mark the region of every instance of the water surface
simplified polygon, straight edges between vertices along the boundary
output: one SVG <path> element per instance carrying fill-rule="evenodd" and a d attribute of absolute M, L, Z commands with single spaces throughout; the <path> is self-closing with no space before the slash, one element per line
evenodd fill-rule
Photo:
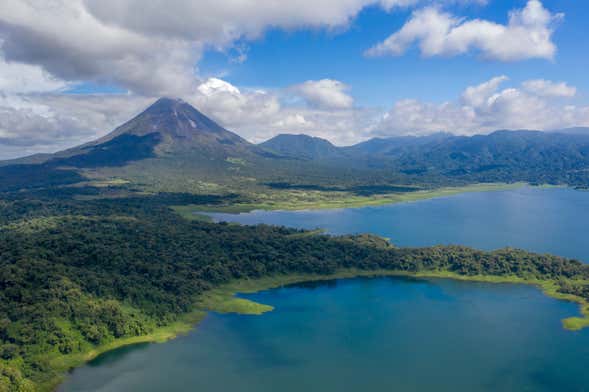
<path fill-rule="evenodd" d="M 241 214 L 209 214 L 217 221 L 228 221 L 249 224 L 263 223 L 310 229 L 323 228 L 332 234 L 371 233 L 386 237 L 399 246 L 426 246 L 442 244 L 460 244 L 488 250 L 510 246 L 541 253 L 549 253 L 589 262 L 589 192 L 562 188 L 550 189 L 526 187 L 512 190 L 470 193 L 413 202 L 371 207 L 327 210 L 295 211 L 257 211 Z"/>
<path fill-rule="evenodd" d="M 533 287 L 518 285 L 474 283 L 445 280 L 422 280 L 399 278 L 361 278 L 303 285 L 261 292 L 247 297 L 276 307 L 275 311 L 259 316 L 210 314 L 199 327 L 188 335 L 169 342 L 114 351 L 75 371 L 60 391 L 176 391 L 231 392 L 370 391 L 589 391 L 589 331 L 569 332 L 562 329 L 559 319 L 576 314 L 578 306 L 546 297 Z"/>

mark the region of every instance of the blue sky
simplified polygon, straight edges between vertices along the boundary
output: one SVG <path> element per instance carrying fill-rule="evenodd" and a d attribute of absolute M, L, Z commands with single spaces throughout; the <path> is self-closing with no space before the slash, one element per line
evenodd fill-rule
<path fill-rule="evenodd" d="M 397 99 L 410 98 L 434 101 L 452 100 L 467 86 L 477 84 L 498 75 L 508 75 L 514 84 L 530 79 L 545 79 L 566 81 L 583 91 L 589 90 L 589 79 L 586 71 L 589 67 L 589 40 L 583 38 L 588 35 L 589 3 L 569 0 L 544 0 L 544 7 L 565 14 L 565 19 L 556 28 L 553 39 L 558 48 L 557 54 L 553 60 L 540 59 L 506 62 L 481 59 L 476 52 L 453 57 L 425 58 L 415 48 L 402 57 L 368 58 L 362 55 L 365 50 L 400 28 L 411 15 L 412 10 L 408 9 L 397 12 L 387 12 L 378 7 L 369 7 L 363 10 L 345 31 L 306 30 L 298 31 L 271 30 L 263 38 L 247 44 L 247 60 L 240 64 L 235 61 L 235 52 L 224 53 L 208 50 L 199 65 L 202 75 L 219 76 L 233 84 L 243 86 L 286 87 L 302 80 L 327 78 L 340 80 L 352 87 L 351 93 L 361 106 L 388 106 Z M 447 8 L 456 14 L 469 19 L 479 18 L 505 24 L 510 10 L 517 8 L 523 8 L 527 1 L 491 1 L 485 5 L 457 5 Z"/>
<path fill-rule="evenodd" d="M 0 10 L 0 160 L 37 152 L 51 152 L 102 136 L 163 95 L 181 97 L 229 129 L 256 143 L 280 133 L 304 133 L 323 137 L 343 146 L 376 136 L 421 135 L 441 131 L 470 135 L 501 129 L 553 129 L 589 125 L 588 36 L 589 5 L 586 1 L 558 0 L 300 0 L 291 3 L 278 0 L 156 0 L 146 3 L 139 0 L 55 0 L 49 8 L 44 0 L 3 0 Z"/>

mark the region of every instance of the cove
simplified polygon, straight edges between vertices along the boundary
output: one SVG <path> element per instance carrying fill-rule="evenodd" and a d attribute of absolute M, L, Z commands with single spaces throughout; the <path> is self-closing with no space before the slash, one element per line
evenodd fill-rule
<path fill-rule="evenodd" d="M 501 191 L 464 193 L 452 196 L 412 202 L 372 207 L 325 210 L 287 211 L 256 211 L 238 214 L 208 213 L 214 220 L 250 224 L 262 223 L 309 229 L 321 228 L 332 234 L 370 233 L 389 238 L 397 246 L 428 246 L 442 244 L 458 244 L 486 250 L 492 250 L 509 246 L 540 253 L 548 253 L 589 262 L 589 245 L 586 240 L 589 229 L 589 192 L 563 188 L 524 187 Z"/>
<path fill-rule="evenodd" d="M 585 391 L 589 386 L 589 374 L 585 371 L 589 358 L 589 330 L 571 332 L 563 330 L 559 320 L 577 312 L 577 305 L 545 297 L 537 288 L 522 285 L 467 282 L 439 279 L 422 279 L 385 277 L 338 280 L 294 285 L 243 296 L 249 299 L 274 306 L 274 311 L 258 316 L 212 313 L 192 332 L 164 344 L 152 344 L 123 348 L 106 354 L 74 371 L 59 391 L 226 391 L 372 391 L 387 390 L 410 391 Z"/>

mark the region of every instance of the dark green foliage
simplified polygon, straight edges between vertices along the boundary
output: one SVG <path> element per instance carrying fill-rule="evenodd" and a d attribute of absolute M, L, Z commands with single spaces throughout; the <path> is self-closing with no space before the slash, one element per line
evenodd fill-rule
<path fill-rule="evenodd" d="M 41 188 L 75 183 L 86 180 L 76 169 L 101 167 L 122 166 L 131 161 L 154 157 L 154 147 L 160 142 L 160 137 L 157 133 L 144 136 L 128 135 L 124 134 L 104 143 L 80 148 L 78 153 L 72 156 L 52 158 L 41 164 L 23 164 L 0 166 L 0 191 L 11 191 L 26 188 Z"/>
<path fill-rule="evenodd" d="M 37 165 L 33 164 L 0 166 L 0 191 L 11 191 L 18 190 L 22 188 L 34 188 L 47 187 L 59 185 L 75 183 L 86 180 L 83 176 L 73 170 L 58 168 L 51 165 L 43 164 Z"/>
<path fill-rule="evenodd" d="M 42 188 L 75 183 L 85 181 L 84 177 L 72 168 L 89 168 L 98 167 L 121 166 L 131 161 L 154 157 L 153 148 L 159 141 L 159 135 L 152 134 L 141 137 L 133 135 L 122 135 L 98 146 L 91 146 L 81 149 L 83 153 L 64 158 L 55 158 L 41 164 L 29 164 L 0 166 L 0 191 L 11 191 L 26 188 Z"/>
<path fill-rule="evenodd" d="M 383 171 L 398 175 L 404 183 L 427 185 L 454 185 L 462 183 L 485 182 L 507 182 L 524 181 L 536 184 L 565 184 L 582 187 L 589 187 L 589 133 L 586 128 L 583 132 L 555 133 L 527 131 L 498 131 L 488 135 L 478 135 L 469 137 L 440 133 L 423 137 L 395 137 L 387 139 L 374 139 L 349 147 L 335 147 L 322 155 L 316 152 L 316 146 L 312 144 L 307 152 L 299 143 L 283 141 L 284 137 L 278 137 L 263 144 L 274 148 L 286 156 L 303 160 L 312 160 L 316 165 L 329 166 L 336 174 L 346 167 L 353 167 L 358 170 Z M 304 136 L 292 136 L 300 139 Z"/>
<path fill-rule="evenodd" d="M 80 168 L 106 167 L 113 166 L 121 166 L 131 161 L 155 157 L 154 148 L 161 140 L 160 134 L 155 133 L 142 136 L 124 134 L 98 145 L 85 147 L 81 149 L 84 153 L 68 157 L 51 160 L 46 164 L 54 166 L 72 166 Z"/>
<path fill-rule="evenodd" d="M 328 141 L 317 137 L 313 137 L 306 135 L 281 134 L 265 142 L 260 144 L 260 146 L 281 156 L 305 160 L 325 160 L 343 158 L 344 156 L 342 151 Z"/>
<path fill-rule="evenodd" d="M 449 137 L 418 147 L 403 149 L 394 153 L 393 158 L 398 168 L 405 173 L 415 171 L 423 175 L 435 175 L 447 178 L 457 178 L 467 181 L 500 182 L 525 181 L 533 183 L 561 183 L 578 186 L 589 186 L 589 135 L 564 134 L 524 131 L 499 131 L 486 136 L 460 137 Z"/>

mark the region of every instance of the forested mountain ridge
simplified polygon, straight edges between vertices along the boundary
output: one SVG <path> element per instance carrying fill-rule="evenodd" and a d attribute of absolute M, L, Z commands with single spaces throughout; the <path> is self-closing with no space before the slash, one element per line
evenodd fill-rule
<path fill-rule="evenodd" d="M 563 130 L 550 132 L 530 131 L 497 131 L 488 135 L 456 136 L 446 133 L 439 133 L 421 137 L 411 136 L 373 139 L 348 147 L 337 147 L 327 155 L 315 158 L 318 162 L 329 157 L 330 161 L 339 160 L 340 165 L 365 165 L 375 169 L 386 170 L 404 175 L 416 183 L 463 181 L 467 183 L 476 182 L 504 182 L 523 181 L 535 183 L 565 184 L 583 187 L 589 186 L 589 128 L 576 128 L 572 130 Z M 300 148 L 293 147 L 288 151 L 290 144 L 285 143 L 280 150 L 283 154 L 304 159 L 311 159 L 308 153 L 296 153 Z M 271 145 L 273 140 L 265 143 Z"/>
<path fill-rule="evenodd" d="M 302 134 L 298 135 L 286 134 L 281 134 L 267 141 L 260 144 L 259 146 L 283 156 L 297 159 L 316 160 L 340 159 L 346 156 L 343 150 L 335 146 L 327 140 Z"/>
<path fill-rule="evenodd" d="M 6 191 L 74 184 L 91 180 L 108 181 L 115 179 L 128 183 L 130 187 L 150 191 L 209 193 L 211 188 L 232 192 L 238 190 L 259 193 L 267 190 L 266 184 L 280 183 L 294 186 L 333 187 L 340 189 L 374 186 L 409 185 L 428 188 L 486 182 L 519 182 L 562 184 L 581 187 L 589 187 L 589 131 L 579 128 L 554 132 L 520 131 L 498 131 L 488 135 L 462 136 L 440 133 L 422 137 L 411 136 L 373 139 L 349 147 L 337 147 L 324 139 L 302 135 L 279 135 L 257 146 L 225 129 L 184 101 L 170 98 L 161 98 L 137 116 L 96 141 L 53 154 L 44 154 L 0 163 L 0 191 Z"/>

